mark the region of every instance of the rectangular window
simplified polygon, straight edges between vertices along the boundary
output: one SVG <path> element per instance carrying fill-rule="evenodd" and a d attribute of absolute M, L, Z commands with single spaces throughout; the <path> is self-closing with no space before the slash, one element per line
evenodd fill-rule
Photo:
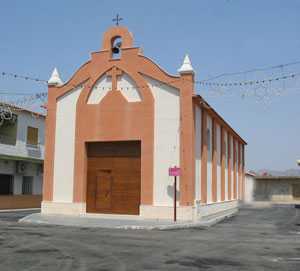
<path fill-rule="evenodd" d="M 28 126 L 27 129 L 27 145 L 37 146 L 38 144 L 38 128 L 36 128 Z"/>
<path fill-rule="evenodd" d="M 32 195 L 33 185 L 33 177 L 31 176 L 23 176 L 22 189 L 22 194 L 25 195 Z"/>
<path fill-rule="evenodd" d="M 13 193 L 13 177 L 12 175 L 0 174 L 0 195 L 12 195 Z"/>

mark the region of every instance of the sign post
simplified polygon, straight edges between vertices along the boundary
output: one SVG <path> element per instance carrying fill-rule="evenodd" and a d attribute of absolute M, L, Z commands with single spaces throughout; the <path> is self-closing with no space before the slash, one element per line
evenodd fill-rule
<path fill-rule="evenodd" d="M 177 218 L 177 209 L 176 207 L 177 197 L 176 193 L 177 195 L 177 188 L 176 190 L 177 186 L 177 176 L 174 176 L 174 222 L 176 222 Z"/>
<path fill-rule="evenodd" d="M 177 198 L 177 176 L 180 176 L 180 168 L 179 168 L 175 166 L 174 167 L 170 167 L 169 170 L 169 176 L 174 176 L 174 222 L 176 222 L 177 218 L 177 210 L 176 206 Z"/>

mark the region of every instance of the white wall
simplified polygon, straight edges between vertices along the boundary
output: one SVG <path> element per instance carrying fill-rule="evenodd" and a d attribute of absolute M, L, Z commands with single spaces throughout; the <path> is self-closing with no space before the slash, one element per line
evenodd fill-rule
<path fill-rule="evenodd" d="M 254 176 L 253 176 L 249 174 L 245 174 L 245 196 L 244 200 L 246 203 L 250 203 L 254 201 L 254 194 L 255 184 L 255 180 Z"/>
<path fill-rule="evenodd" d="M 220 125 L 217 124 L 216 127 L 216 138 L 217 142 L 216 146 L 217 150 L 217 201 L 221 201 L 221 129 Z"/>
<path fill-rule="evenodd" d="M 239 170 L 238 161 L 238 141 L 236 141 L 235 145 L 236 143 L 236 194 L 238 200 L 239 198 L 239 172 L 238 168 Z"/>
<path fill-rule="evenodd" d="M 224 134 L 225 154 L 225 200 L 228 200 L 229 199 L 228 194 L 228 187 L 229 189 L 228 182 L 228 153 L 229 155 L 228 146 L 228 135 L 227 131 L 224 130 Z"/>
<path fill-rule="evenodd" d="M 195 200 L 201 200 L 201 139 L 202 133 L 201 135 L 202 127 L 202 122 L 201 124 L 202 118 L 202 112 L 200 107 L 196 106 L 195 109 Z"/>
<path fill-rule="evenodd" d="M 242 192 L 243 188 L 242 183 L 243 182 L 242 178 L 242 174 L 240 175 L 239 176 L 240 181 L 239 194 L 239 198 L 242 199 L 242 194 L 243 190 Z M 240 164 L 242 169 L 242 166 L 243 162 L 242 159 L 243 159 L 242 154 L 242 144 L 239 143 L 240 149 Z"/>
<path fill-rule="evenodd" d="M 213 202 L 212 201 L 212 120 L 210 116 L 207 116 L 207 128 L 210 132 L 209 133 L 209 138 L 207 138 L 208 145 L 207 164 L 207 203 Z"/>
<path fill-rule="evenodd" d="M 141 101 L 141 97 L 139 92 L 135 83 L 129 75 L 125 73 L 121 74 L 123 75 L 117 77 L 117 90 L 120 91 L 125 98 L 128 102 L 139 102 Z M 88 104 L 98 104 L 105 96 L 110 90 L 111 92 L 112 84 L 111 77 L 109 76 L 103 75 L 103 76 L 99 78 L 92 90 L 88 99 Z"/>
<path fill-rule="evenodd" d="M 57 104 L 56 119 L 55 142 L 54 165 L 54 176 L 53 199 L 54 202 L 72 202 L 73 200 L 74 167 L 75 141 L 76 106 L 78 98 L 82 90 L 82 87 L 77 87 L 58 99 Z"/>
<path fill-rule="evenodd" d="M 7 174 L 11 175 L 15 174 L 16 167 L 15 162 L 16 161 L 8 160 L 2 160 L 1 158 L 0 163 L 0 173 L 3 174 Z"/>
<path fill-rule="evenodd" d="M 127 74 L 123 72 L 122 76 L 119 76 L 117 81 L 118 87 L 118 91 L 119 89 L 128 102 L 139 102 L 141 101 L 141 97 L 136 85 L 132 78 Z"/>
<path fill-rule="evenodd" d="M 233 138 L 234 137 L 230 136 L 230 144 L 231 160 L 231 199 L 234 199 L 233 195 L 234 196 L 233 192 L 234 190 L 234 166 L 233 168 L 234 163 L 233 160 L 234 162 L 233 151 Z"/>
<path fill-rule="evenodd" d="M 103 98 L 107 93 L 107 92 L 111 90 L 112 84 L 111 77 L 106 77 L 108 76 L 104 75 L 98 79 L 93 88 L 88 99 L 88 104 L 98 104 Z"/>
<path fill-rule="evenodd" d="M 163 84 L 155 80 L 148 77 L 145 77 L 152 92 L 154 99 L 154 111 L 155 115 L 154 120 L 154 205 L 159 206 L 172 206 L 173 202 L 173 177 L 168 177 L 168 168 L 175 165 L 179 166 L 180 160 L 180 139 L 179 135 L 180 127 L 180 103 L 179 90 Z"/>
<path fill-rule="evenodd" d="M 40 176 L 36 176 L 34 177 L 33 186 L 33 194 L 36 195 L 40 195 L 42 194 L 43 184 L 43 175 L 38 175 Z"/>

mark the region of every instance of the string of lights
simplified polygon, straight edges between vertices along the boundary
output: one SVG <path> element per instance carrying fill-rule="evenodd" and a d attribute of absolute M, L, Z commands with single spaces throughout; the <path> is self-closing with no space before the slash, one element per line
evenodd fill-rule
<path fill-rule="evenodd" d="M 300 64 L 300 61 L 295 61 L 293 62 L 276 65 L 263 68 L 256 68 L 244 71 L 235 72 L 229 73 L 223 73 L 207 79 L 196 81 L 193 83 L 198 84 L 205 85 L 210 84 L 206 81 L 211 81 L 222 77 L 238 75 L 244 75 L 250 73 L 261 71 L 268 71 L 276 69 L 281 69 L 281 70 L 286 67 Z M 20 75 L 16 73 L 5 72 L 1 72 L 0 75 L 5 76 L 11 77 L 16 79 L 20 79 L 29 80 L 37 82 L 46 83 L 47 85 L 48 81 L 47 80 L 29 76 Z M 253 82 L 249 81 L 251 82 L 234 82 L 234 84 L 236 84 L 240 85 L 241 83 L 245 84 L 250 83 L 248 84 L 256 83 L 258 82 Z M 229 83 L 224 82 L 220 82 L 222 83 L 213 83 L 216 84 L 223 85 Z M 265 80 L 261 80 L 263 84 Z M 285 79 L 287 78 L 282 78 Z"/>
<path fill-rule="evenodd" d="M 300 75 L 300 74 L 293 74 L 262 80 L 249 82 L 249 80 L 241 84 L 228 83 L 216 84 L 209 84 L 202 88 L 196 93 L 202 93 L 206 97 L 231 97 L 238 94 L 242 99 L 250 97 L 254 97 L 256 100 L 265 104 L 270 102 L 270 96 L 279 96 L 283 94 L 284 89 L 272 85 L 282 80 L 286 80 L 290 79 L 295 78 Z M 15 99 L 7 99 L 4 103 L 20 108 L 27 108 L 35 104 L 36 104 L 39 109 L 40 105 L 36 103 L 46 103 L 47 99 L 47 92 L 42 92 L 33 94 L 29 93 L 21 92 L 12 92 L 0 90 L 1 101 L 3 99 L 3 95 L 11 96 L 18 95 L 23 97 Z M 169 83 L 157 83 L 152 86 L 161 86 Z M 136 89 L 144 87 L 146 86 L 137 86 L 133 88 Z M 80 87 L 85 84 L 80 84 L 73 87 Z M 93 87 L 97 89 L 96 85 Z M 86 85 L 87 88 L 91 87 Z M 124 89 L 122 87 L 121 91 Z"/>
<path fill-rule="evenodd" d="M 7 77 L 11 77 L 15 79 L 21 79 L 33 81 L 37 82 L 46 83 L 47 83 L 47 80 L 36 78 L 28 76 L 21 75 L 14 73 L 5 72 L 1 72 L 0 75 L 4 77 L 4 76 Z"/>
<path fill-rule="evenodd" d="M 242 81 L 232 82 L 211 82 L 195 81 L 195 84 L 198 84 L 206 86 L 225 86 L 223 87 L 232 86 L 240 86 L 247 85 L 260 84 L 264 84 L 269 82 L 282 80 L 291 79 L 296 77 L 300 75 L 300 73 L 294 73 L 292 74 L 270 78 L 259 80 Z"/>
<path fill-rule="evenodd" d="M 223 77 L 239 75 L 245 75 L 251 73 L 257 72 L 268 71 L 276 69 L 283 69 L 283 68 L 291 66 L 300 64 L 300 61 L 296 61 L 288 63 L 272 66 L 270 66 L 262 68 L 256 68 L 244 71 L 234 72 L 229 73 L 225 73 L 211 77 L 207 79 L 201 80 L 201 82 L 205 82 L 217 79 Z"/>
<path fill-rule="evenodd" d="M 258 97 L 261 99 L 274 95 L 279 96 L 287 87 L 286 82 L 299 77 L 300 73 L 295 72 L 286 74 L 284 74 L 284 68 L 290 66 L 300 64 L 300 61 L 278 65 L 265 68 L 258 68 L 242 72 L 230 73 L 226 73 L 204 80 L 198 80 L 191 82 L 202 87 L 198 89 L 197 94 L 202 92 L 216 96 L 232 95 L 240 92 L 240 95 L 243 99 L 251 96 Z M 47 97 L 47 92 L 31 93 L 24 91 L 13 91 L 0 89 L 1 100 L 3 100 L 3 96 L 24 96 L 17 99 L 8 99 L 6 103 L 22 107 L 38 101 L 46 102 Z M 280 75 L 276 75 L 271 77 L 265 77 L 262 79 L 245 80 L 214 82 L 216 79 L 227 76 L 244 75 L 250 73 L 274 70 L 280 68 Z M 1 72 L 0 75 L 9 77 L 16 79 L 29 80 L 45 84 L 48 84 L 47 80 L 37 78 L 33 77 L 15 74 L 16 73 Z M 151 85 L 153 86 L 161 86 L 171 84 L 177 82 L 179 78 L 177 78 L 168 82 L 158 82 Z M 71 85 L 72 88 L 83 86 L 89 89 L 92 87 L 86 81 L 77 85 Z M 132 87 L 127 87 L 127 89 L 134 89 L 149 88 L 148 84 L 144 85 L 139 85 Z M 282 82 L 282 87 L 274 87 L 274 83 L 278 82 Z M 92 86 L 97 89 L 97 86 Z M 188 80 L 183 78 L 182 78 L 182 80 Z"/>
<path fill-rule="evenodd" d="M 262 84 L 270 83 L 276 81 L 291 79 L 295 78 L 300 76 L 300 73 L 294 73 L 288 75 L 280 76 L 272 78 L 257 80 L 244 81 L 230 82 L 225 82 L 221 83 L 217 82 L 210 82 L 194 81 L 195 84 L 199 84 L 205 86 L 212 86 L 225 87 L 238 86 L 242 86 Z M 12 91 L 0 89 L 0 95 L 23 95 L 21 96 L 29 95 L 33 96 L 37 94 L 34 94 L 30 93 L 26 91 Z M 178 81 L 178 79 L 171 81 L 152 84 L 155 86 L 158 86 L 167 85 Z M 135 87 L 126 87 L 127 89 L 131 88 L 132 89 L 139 89 L 148 87 L 148 85 L 138 85 Z M 79 85 L 70 85 L 73 87 L 77 87 L 81 85 L 82 84 L 77 84 Z M 86 87 L 90 88 L 91 86 L 90 85 L 86 85 Z M 186 81 L 188 79 L 182 79 Z"/>
<path fill-rule="evenodd" d="M 213 94 L 213 95 L 217 95 L 222 96 L 229 93 L 228 88 L 232 88 L 259 85 L 265 86 L 263 87 L 267 89 L 266 84 L 270 85 L 270 83 L 279 81 L 284 80 L 292 79 L 300 76 L 300 73 L 294 73 L 292 74 L 271 78 L 259 80 L 244 81 L 232 82 L 226 82 L 220 83 L 208 82 L 204 83 L 200 81 L 193 82 L 196 84 L 199 84 L 206 87 L 210 87 L 211 88 L 203 88 L 198 92 L 209 92 Z M 27 102 L 28 103 L 36 100 L 45 99 L 47 96 L 47 92 L 36 93 L 34 94 L 26 92 L 18 91 L 0 90 L 0 95 L 15 96 L 25 96 L 18 99 L 8 101 L 8 103 L 25 106 Z M 178 81 L 178 79 L 165 83 L 161 82 L 153 84 L 155 86 L 161 86 L 170 84 L 174 82 Z M 127 89 L 136 89 L 148 87 L 148 85 L 143 86 L 127 87 Z M 244 91 L 241 95 L 242 98 L 249 97 L 249 91 Z M 254 89 L 252 96 L 257 96 L 257 89 Z M 81 85 L 81 84 L 77 85 L 71 87 L 77 87 Z M 88 88 L 92 86 L 84 85 Z M 93 86 L 96 88 L 97 90 L 97 86 Z M 217 89 L 212 87 L 218 87 Z M 120 89 L 123 90 L 123 88 Z"/>
<path fill-rule="evenodd" d="M 3 90 L 4 89 L 0 89 L 0 95 L 15 96 L 28 96 L 37 94 L 35 93 L 30 92 L 32 93 L 29 92 L 31 91 L 11 91 L 7 89 Z"/>

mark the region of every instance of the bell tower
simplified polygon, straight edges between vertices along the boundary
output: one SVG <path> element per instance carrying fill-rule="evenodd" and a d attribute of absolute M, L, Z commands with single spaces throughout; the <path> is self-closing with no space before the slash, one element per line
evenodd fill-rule
<path fill-rule="evenodd" d="M 133 35 L 129 32 L 127 28 L 120 26 L 114 26 L 109 29 L 104 33 L 101 51 L 110 51 L 110 58 L 115 59 L 120 59 L 121 57 L 122 50 L 125 49 L 132 48 L 133 46 Z"/>

